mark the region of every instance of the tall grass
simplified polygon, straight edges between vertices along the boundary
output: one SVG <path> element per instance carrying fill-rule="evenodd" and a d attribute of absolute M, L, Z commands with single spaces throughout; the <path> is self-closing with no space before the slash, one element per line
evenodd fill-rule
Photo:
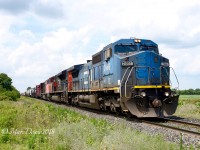
<path fill-rule="evenodd" d="M 110 150 L 108 149 L 115 150 L 122 149 L 120 150 L 139 149 L 167 149 L 178 149 L 178 145 L 173 144 L 165 141 L 162 136 L 151 136 L 143 133 L 139 131 L 136 131 L 124 125 L 114 124 L 109 123 L 106 121 L 101 119 L 91 118 L 70 110 L 56 106 L 52 104 L 48 104 L 41 101 L 35 101 L 34 99 L 30 99 L 23 97 L 19 101 L 15 102 L 7 101 L 0 101 L 0 149 L 17 149 L 21 150 L 26 149 L 45 149 L 65 150 L 69 149 L 80 150 Z"/>
<path fill-rule="evenodd" d="M 178 108 L 175 114 L 176 115 L 181 117 L 192 118 L 200 119 L 200 95 L 181 95 L 179 101 L 179 103 Z"/>

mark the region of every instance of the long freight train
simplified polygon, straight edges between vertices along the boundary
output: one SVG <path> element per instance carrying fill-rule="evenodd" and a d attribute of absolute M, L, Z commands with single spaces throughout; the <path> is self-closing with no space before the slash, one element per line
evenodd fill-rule
<path fill-rule="evenodd" d="M 92 60 L 88 60 L 86 64 L 77 64 L 49 78 L 49 79 L 26 92 L 30 96 L 55 101 L 62 101 L 68 103 L 66 104 L 74 105 L 107 111 L 130 114 L 139 117 L 164 117 L 173 115 L 177 109 L 179 94 L 175 91 L 171 89 L 170 72 L 171 68 L 169 64 L 169 60 L 161 55 L 159 53 L 158 45 L 150 40 L 140 39 L 121 39 L 104 47 L 102 50 L 92 56 Z"/>

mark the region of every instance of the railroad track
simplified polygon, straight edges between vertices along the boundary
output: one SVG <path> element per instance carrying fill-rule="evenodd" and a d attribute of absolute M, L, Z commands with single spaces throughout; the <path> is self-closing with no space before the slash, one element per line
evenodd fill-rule
<path fill-rule="evenodd" d="M 142 120 L 142 122 L 148 124 L 157 126 L 170 129 L 178 131 L 182 133 L 193 134 L 191 135 L 199 136 L 200 139 L 200 125 L 198 124 L 196 124 L 188 122 L 181 121 L 172 119 L 164 119 L 162 120 L 166 122 L 164 123 L 174 123 L 190 127 L 191 127 L 195 128 L 194 127 L 199 131 L 194 131 L 182 128 L 181 126 L 175 127 L 177 126 L 168 125 L 161 123 L 154 122 L 150 121 Z"/>

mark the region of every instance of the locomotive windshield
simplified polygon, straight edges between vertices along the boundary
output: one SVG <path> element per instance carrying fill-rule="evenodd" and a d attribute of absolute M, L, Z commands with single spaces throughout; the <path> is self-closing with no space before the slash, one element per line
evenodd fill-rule
<path fill-rule="evenodd" d="M 127 53 L 134 52 L 138 50 L 137 45 L 116 45 L 115 48 L 115 52 L 118 53 Z"/>
<path fill-rule="evenodd" d="M 139 51 L 155 51 L 153 52 L 158 53 L 158 48 L 154 46 L 151 46 L 141 45 L 139 49 L 141 50 Z"/>
<path fill-rule="evenodd" d="M 115 53 L 122 54 L 128 54 L 133 53 L 137 51 L 152 51 L 156 53 L 158 53 L 158 48 L 157 46 L 147 45 L 116 45 L 115 48 Z"/>

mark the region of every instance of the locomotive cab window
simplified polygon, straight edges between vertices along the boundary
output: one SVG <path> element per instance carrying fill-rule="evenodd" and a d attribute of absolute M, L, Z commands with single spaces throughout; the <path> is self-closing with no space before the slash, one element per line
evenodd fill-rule
<path fill-rule="evenodd" d="M 141 45 L 140 47 L 140 51 L 152 51 L 156 53 L 158 53 L 158 48 L 155 46 L 151 46 Z"/>
<path fill-rule="evenodd" d="M 138 50 L 137 45 L 116 45 L 115 48 L 115 53 L 129 53 L 136 52 Z"/>

